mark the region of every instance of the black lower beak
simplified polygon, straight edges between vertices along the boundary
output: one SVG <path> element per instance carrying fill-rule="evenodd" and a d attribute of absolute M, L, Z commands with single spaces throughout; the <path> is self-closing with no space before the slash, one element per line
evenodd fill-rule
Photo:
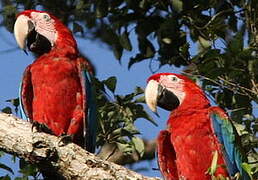
<path fill-rule="evenodd" d="M 48 39 L 37 32 L 36 31 L 34 26 L 32 22 L 28 21 L 29 32 L 27 38 L 27 45 L 28 49 L 37 55 L 41 55 L 50 51 L 51 49 L 51 44 Z"/>
<path fill-rule="evenodd" d="M 28 49 L 38 55 L 41 55 L 50 51 L 51 49 L 51 44 L 48 39 L 36 32 L 34 28 L 28 35 L 27 40 L 27 45 Z"/>
<path fill-rule="evenodd" d="M 180 102 L 176 95 L 172 92 L 168 90 L 161 85 L 159 85 L 158 88 L 158 94 L 157 101 L 157 105 L 162 108 L 169 111 L 173 110 L 179 106 L 180 104 Z"/>

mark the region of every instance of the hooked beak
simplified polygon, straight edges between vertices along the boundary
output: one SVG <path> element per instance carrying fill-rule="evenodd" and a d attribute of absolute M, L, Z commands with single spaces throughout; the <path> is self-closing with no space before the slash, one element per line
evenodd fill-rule
<path fill-rule="evenodd" d="M 16 39 L 18 45 L 21 49 L 25 50 L 26 48 L 26 40 L 29 33 L 34 29 L 34 25 L 32 21 L 29 18 L 29 17 L 22 15 L 20 15 L 17 19 L 14 26 L 14 35 Z"/>
<path fill-rule="evenodd" d="M 151 110 L 156 113 L 157 111 L 157 104 L 158 88 L 158 82 L 154 81 L 155 80 L 150 80 L 147 85 L 145 91 L 145 99 L 146 103 Z"/>
<path fill-rule="evenodd" d="M 146 103 L 151 110 L 156 113 L 157 113 L 157 106 L 169 111 L 173 110 L 179 106 L 180 104 L 180 102 L 176 95 L 172 92 L 164 87 L 156 81 L 154 80 L 150 80 L 147 85 L 146 89 L 145 90 L 145 99 Z"/>

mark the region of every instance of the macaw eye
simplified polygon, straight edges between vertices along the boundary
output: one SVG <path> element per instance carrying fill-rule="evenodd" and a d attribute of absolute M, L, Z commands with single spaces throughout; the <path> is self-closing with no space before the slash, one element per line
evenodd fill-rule
<path fill-rule="evenodd" d="M 44 13 L 43 18 L 47 21 L 49 21 L 51 19 L 49 15 L 45 14 Z"/>
<path fill-rule="evenodd" d="M 175 76 L 171 76 L 170 79 L 171 81 L 176 82 L 178 81 L 178 78 Z"/>

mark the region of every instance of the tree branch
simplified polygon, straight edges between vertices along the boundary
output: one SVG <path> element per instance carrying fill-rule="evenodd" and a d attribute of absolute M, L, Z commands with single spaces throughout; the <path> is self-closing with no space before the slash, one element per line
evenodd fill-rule
<path fill-rule="evenodd" d="M 57 174 L 66 179 L 104 179 L 128 179 L 155 180 L 159 178 L 154 178 L 146 177 L 111 162 L 105 161 L 86 151 L 73 143 L 66 144 L 62 143 L 58 137 L 43 133 L 36 132 L 32 132 L 32 128 L 30 123 L 19 119 L 11 115 L 0 113 L 0 149 L 8 153 L 13 154 L 30 162 L 38 165 L 39 168 Z"/>

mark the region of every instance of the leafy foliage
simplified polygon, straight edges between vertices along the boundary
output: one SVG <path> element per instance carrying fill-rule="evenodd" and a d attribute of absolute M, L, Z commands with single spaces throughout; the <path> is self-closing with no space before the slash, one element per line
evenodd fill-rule
<path fill-rule="evenodd" d="M 95 79 L 96 88 L 98 91 L 97 101 L 98 107 L 98 112 L 99 126 L 97 144 L 102 147 L 106 142 L 111 144 L 116 143 L 118 148 L 125 153 L 131 153 L 136 150 L 141 157 L 144 151 L 144 147 L 142 139 L 141 139 L 135 135 L 140 134 L 140 133 L 135 126 L 134 123 L 137 119 L 142 118 L 147 120 L 156 125 L 152 118 L 146 113 L 141 103 L 143 103 L 142 97 L 138 97 L 143 94 L 143 90 L 136 86 L 135 92 L 125 95 L 118 95 L 115 93 L 116 83 L 117 82 L 116 77 L 112 76 L 112 77 L 102 81 Z"/>
<path fill-rule="evenodd" d="M 184 66 L 186 74 L 201 80 L 203 87 L 211 99 L 228 111 L 232 119 L 236 122 L 236 126 L 241 135 L 244 149 L 248 155 L 249 164 L 244 166 L 254 177 L 258 177 L 257 156 L 258 139 L 257 141 L 258 125 L 257 109 L 258 99 L 258 58 L 257 51 L 258 23 L 257 14 L 258 4 L 257 0 L 241 0 L 237 1 L 231 0 L 208 0 L 204 1 L 198 0 L 193 1 L 181 0 L 164 0 L 160 1 L 150 0 L 97 0 L 93 1 L 77 0 L 58 0 L 54 1 L 40 0 L 29 1 L 25 0 L 2 0 L 2 15 L 3 19 L 1 24 L 11 31 L 16 13 L 24 9 L 42 9 L 51 12 L 70 25 L 76 36 L 86 37 L 105 43 L 113 52 L 117 60 L 121 61 L 124 52 L 129 51 L 138 52 L 129 59 L 128 68 L 142 61 L 158 61 L 160 66 L 167 65 L 173 65 L 177 67 Z M 111 77 L 106 80 L 96 82 L 102 91 L 112 96 L 112 100 L 99 92 L 98 96 L 99 118 L 102 119 L 99 130 L 98 145 L 102 146 L 104 142 L 115 142 L 123 152 L 130 153 L 134 147 L 141 156 L 142 150 L 142 142 L 137 138 L 139 133 L 134 124 L 138 117 L 152 121 L 142 107 L 142 98 L 136 99 L 142 93 L 138 87 L 135 92 L 125 95 L 119 95 L 115 94 L 116 77 Z M 195 53 L 191 50 L 193 46 L 199 46 Z M 4 110 L 10 112 L 9 108 Z"/>
<path fill-rule="evenodd" d="M 16 177 L 15 180 L 28 180 L 29 178 L 38 179 L 38 178 L 40 174 L 36 166 L 31 164 L 30 164 L 22 159 L 20 159 L 19 162 L 19 169 L 20 167 L 19 173 L 23 176 Z M 2 172 L 6 172 L 6 175 L 0 176 L 0 180 L 11 180 L 10 174 L 13 175 L 14 175 L 12 168 L 5 164 L 1 163 L 0 164 L 0 171 Z M 12 158 L 13 163 L 17 162 L 16 161 L 16 157 L 14 155 Z M 1 151 L 0 154 L 0 162 L 1 160 L 1 159 L 4 154 L 5 153 Z"/>

